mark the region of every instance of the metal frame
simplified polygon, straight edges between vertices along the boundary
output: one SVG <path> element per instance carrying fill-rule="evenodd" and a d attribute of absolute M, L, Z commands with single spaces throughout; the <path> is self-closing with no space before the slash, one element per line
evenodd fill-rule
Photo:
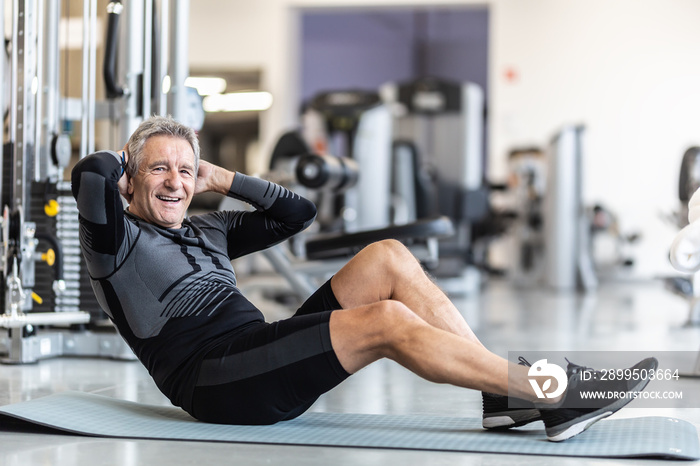
<path fill-rule="evenodd" d="M 109 118 L 108 106 L 118 109 L 114 119 L 122 145 L 143 119 L 155 112 L 181 118 L 186 115 L 187 103 L 184 82 L 188 75 L 188 23 L 189 0 L 130 0 L 124 9 L 126 23 L 120 32 L 123 54 L 119 57 L 126 90 L 117 102 L 96 101 L 97 80 L 97 0 L 83 0 L 83 39 L 80 99 L 62 97 L 59 88 L 59 26 L 62 1 L 58 0 L 12 0 L 12 52 L 10 70 L 0 59 L 0 78 L 11 80 L 10 131 L 11 154 L 0 154 L 0 193 L 4 215 L 0 224 L 3 252 L 0 265 L 4 290 L 4 313 L 0 315 L 0 327 L 8 330 L 7 338 L 0 338 L 0 353 L 5 349 L 4 363 L 27 363 L 50 357 L 69 355 L 95 356 L 134 360 L 135 356 L 116 332 L 95 332 L 67 329 L 90 323 L 91 313 L 56 304 L 55 312 L 38 312 L 33 310 L 33 299 L 39 299 L 34 292 L 35 264 L 40 258 L 36 248 L 39 240 L 34 236 L 38 226 L 31 217 L 32 187 L 35 182 L 60 185 L 64 168 L 55 153 L 62 121 L 80 122 L 80 159 L 96 150 L 95 126 L 98 119 Z M 77 259 L 62 265 L 72 277 L 79 275 L 79 251 Z M 167 96 L 163 96 L 161 87 L 152 93 L 152 87 L 161 85 L 168 73 L 173 84 Z M 77 216 L 73 199 L 60 198 L 67 215 Z M 0 1 L 0 32 L 4 38 L 5 6 L 10 0 Z M 10 186 L 2 186 L 3 173 L 7 169 L 11 169 Z M 56 297 L 65 292 L 65 285 L 54 283 Z M 72 250 L 78 250 L 77 238 L 65 239 Z M 154 58 L 152 45 L 169 51 Z M 159 35 L 153 36 L 154 22 L 161 25 Z M 4 108 L 4 92 L 0 92 L 0 108 Z M 80 289 L 74 285 L 70 293 Z"/>

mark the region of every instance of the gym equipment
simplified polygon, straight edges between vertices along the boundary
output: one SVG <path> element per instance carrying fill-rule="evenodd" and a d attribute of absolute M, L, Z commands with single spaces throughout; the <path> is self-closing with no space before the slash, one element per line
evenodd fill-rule
<path fill-rule="evenodd" d="M 679 211 L 672 217 L 671 224 L 680 229 L 686 228 L 689 224 L 689 202 L 693 195 L 700 187 L 700 147 L 693 146 L 687 149 L 682 158 L 679 177 L 678 192 L 680 207 Z M 690 326 L 700 325 L 700 272 L 694 272 L 681 276 L 669 277 L 665 279 L 666 288 L 688 301 L 689 307 L 688 318 L 686 324 Z M 696 372 L 700 376 L 700 356 L 696 366 Z M 676 251 L 671 250 L 671 256 Z M 681 270 L 681 266 L 675 265 Z"/>
<path fill-rule="evenodd" d="M 514 217 L 511 231 L 516 248 L 514 252 L 513 279 L 517 285 L 533 286 L 544 285 L 555 291 L 588 291 L 596 288 L 599 280 L 614 278 L 615 274 L 634 265 L 634 259 L 628 248 L 641 237 L 638 233 L 622 233 L 617 216 L 603 205 L 585 206 L 582 197 L 583 178 L 581 165 L 584 154 L 583 140 L 586 128 L 579 126 L 568 126 L 559 131 L 552 139 L 546 151 L 538 148 L 522 148 L 511 151 L 509 158 L 510 168 L 508 190 Z"/>
<path fill-rule="evenodd" d="M 103 73 L 108 100 L 98 102 L 96 90 L 97 0 L 84 0 L 82 14 L 82 60 L 77 68 L 60 69 L 69 62 L 59 58 L 69 51 L 60 49 L 59 26 L 62 8 L 60 0 L 10 0 L 0 2 L 0 31 L 4 37 L 5 13 L 11 11 L 12 29 L 8 49 L 12 52 L 8 61 L 0 60 L 0 75 L 11 91 L 9 103 L 0 91 L 0 108 L 8 107 L 8 135 L 0 159 L 0 193 L 2 252 L 0 259 L 0 300 L 4 302 L 4 312 L 0 317 L 0 327 L 7 329 L 7 338 L 0 338 L 0 349 L 5 363 L 30 363 L 45 358 L 63 355 L 85 355 L 135 360 L 135 356 L 107 320 L 94 297 L 80 251 L 77 207 L 68 182 L 63 181 L 63 173 L 73 154 L 72 129 L 80 128 L 79 158 L 95 151 L 97 121 L 104 120 L 112 123 L 110 134 L 119 135 L 106 146 L 121 145 L 145 116 L 152 113 L 169 114 L 184 121 L 193 114 L 188 107 L 190 93 L 183 85 L 188 73 L 187 62 L 188 0 L 133 0 L 125 6 L 120 2 L 111 2 L 107 8 L 107 32 Z M 68 93 L 68 82 L 80 82 L 80 98 L 63 95 L 60 77 Z M 171 84 L 166 94 L 161 90 L 166 74 Z M 160 53 L 167 45 L 168 57 Z"/>
<path fill-rule="evenodd" d="M 450 294 L 474 293 L 480 288 L 482 271 L 491 271 L 487 259 L 487 241 L 503 233 L 507 219 L 491 208 L 489 199 L 492 189 L 486 181 L 484 138 L 485 104 L 483 90 L 473 83 L 458 83 L 432 78 L 423 78 L 403 83 L 387 83 L 380 88 L 381 100 L 392 110 L 393 174 L 394 198 L 402 199 L 404 204 L 402 211 L 406 221 L 443 214 L 454 222 L 456 234 L 440 242 L 441 264 L 434 272 L 442 288 Z"/>
<path fill-rule="evenodd" d="M 326 192 L 310 196 L 319 208 L 317 220 L 321 233 L 341 235 L 395 228 L 421 221 L 424 228 L 436 219 L 451 220 L 455 234 L 446 236 L 440 226 L 436 231 L 439 246 L 430 247 L 439 255 L 439 261 L 432 259 L 432 273 L 445 291 L 453 295 L 474 292 L 482 285 L 479 270 L 490 270 L 486 262 L 486 242 L 503 232 L 507 218 L 492 210 L 488 199 L 492 188 L 485 183 L 483 139 L 484 105 L 483 91 L 472 83 L 459 84 L 433 79 L 422 79 L 413 82 L 383 85 L 379 93 L 354 90 L 326 92 L 315 96 L 304 108 L 301 131 L 284 134 L 273 152 L 270 166 L 273 172 L 296 170 L 296 179 L 285 179 L 307 187 L 316 187 L 303 170 L 310 169 L 310 176 L 322 177 L 320 166 L 309 164 L 294 166 L 301 154 L 316 152 L 323 155 L 332 154 L 336 177 L 323 177 L 329 187 L 345 178 L 343 162 L 350 159 L 360 168 L 355 186 L 339 194 Z M 329 243 L 309 244 L 305 252 L 320 257 L 335 255 L 332 251 L 319 252 L 318 248 L 331 247 Z M 286 178 L 278 175 L 271 179 L 280 182 Z"/>
<path fill-rule="evenodd" d="M 323 92 L 317 95 L 307 104 L 301 118 L 303 123 L 298 135 L 298 143 L 305 145 L 306 150 L 295 154 L 288 151 L 287 156 L 298 156 L 308 152 L 333 157 L 345 166 L 352 165 L 353 171 L 360 171 L 360 175 L 353 179 L 355 188 L 333 193 L 325 192 L 315 198 L 319 211 L 318 219 L 322 232 L 353 232 L 382 228 L 394 223 L 391 217 L 391 206 L 392 202 L 390 185 L 391 145 L 391 120 L 389 111 L 386 106 L 382 105 L 376 92 L 357 90 Z M 272 156 L 271 169 L 275 170 L 280 159 L 279 151 Z M 305 177 L 297 172 L 297 180 L 303 184 Z"/>
<path fill-rule="evenodd" d="M 696 232 L 694 226 L 698 223 L 695 214 L 689 216 L 689 202 L 693 196 L 700 188 L 700 147 L 693 146 L 687 149 L 682 158 L 679 177 L 679 188 L 678 192 L 680 203 L 680 211 L 673 215 L 671 220 L 672 224 L 681 230 L 674 240 L 670 253 L 670 259 L 673 265 L 680 270 L 679 262 L 690 270 L 694 268 L 687 260 L 681 262 L 681 258 L 673 258 L 673 255 L 692 252 L 693 247 L 698 241 L 693 237 L 684 237 L 684 235 L 695 235 Z M 686 326 L 695 326 L 700 325 L 700 270 L 681 276 L 666 277 L 664 281 L 666 289 L 688 301 L 689 309 Z M 695 364 L 691 372 L 684 375 L 692 377 L 700 377 L 700 350 Z M 690 216 L 695 220 L 689 225 Z M 674 249 L 687 249 L 683 251 Z"/>
<path fill-rule="evenodd" d="M 679 173 L 678 192 L 678 196 L 681 203 L 681 210 L 679 220 L 681 227 L 688 223 L 687 217 L 688 203 L 693 195 L 700 187 L 700 147 L 692 146 L 686 150 L 682 157 L 681 166 Z"/>
<path fill-rule="evenodd" d="M 390 112 L 375 93 L 355 90 L 322 93 L 313 98 L 302 115 L 304 125 L 300 131 L 290 131 L 281 136 L 272 153 L 270 171 L 266 178 L 285 185 L 315 201 L 318 209 L 315 231 L 305 232 L 285 244 L 260 252 L 290 284 L 295 295 L 303 300 L 311 294 L 325 278 L 338 270 L 351 256 L 370 243 L 386 239 L 396 239 L 409 246 L 418 259 L 428 268 L 434 268 L 438 262 L 438 240 L 454 235 L 453 224 L 449 218 L 436 214 L 431 217 L 406 219 L 399 222 L 392 216 L 391 167 L 391 123 Z M 232 200 L 226 199 L 221 203 L 220 209 L 242 208 Z"/>
<path fill-rule="evenodd" d="M 37 328 L 44 325 L 79 325 L 89 322 L 90 314 L 71 307 L 60 306 L 76 287 L 74 278 L 63 271 L 53 273 L 44 279 L 50 286 L 42 290 L 35 281 L 44 264 L 36 263 L 43 259 L 47 266 L 63 266 L 69 262 L 70 249 L 55 227 L 64 215 L 56 197 L 46 195 L 57 188 L 58 179 L 70 155 L 70 144 L 58 129 L 59 98 L 58 89 L 58 27 L 60 2 L 26 2 L 13 2 L 10 67 L 0 74 L 10 83 L 9 140 L 4 144 L 2 156 L 2 204 L 4 212 L 1 227 L 3 240 L 2 269 L 2 293 L 4 300 L 4 313 L 0 318 L 0 326 L 8 329 L 7 338 L 0 342 L 7 350 L 6 362 L 32 362 L 43 355 L 53 355 L 61 345 L 54 334 L 36 337 Z M 44 302 L 55 304 L 62 309 L 41 309 Z M 41 238 L 52 247 L 45 251 L 39 250 Z M 5 5 L 3 1 L 0 22 L 4 23 Z"/>
<path fill-rule="evenodd" d="M 507 189 L 505 194 L 508 204 L 515 218 L 510 228 L 513 244 L 512 279 L 517 286 L 534 286 L 540 279 L 543 272 L 543 259 L 545 247 L 543 229 L 543 200 L 546 189 L 546 164 L 544 151 L 537 147 L 526 147 L 510 150 L 508 160 L 508 174 Z"/>
<path fill-rule="evenodd" d="M 327 155 L 311 154 L 306 154 L 299 157 L 295 169 L 297 181 L 303 186 L 314 189 L 327 189 L 337 193 L 341 193 L 357 184 L 359 172 L 359 168 L 356 162 L 352 159 L 344 157 L 336 157 Z"/>
<path fill-rule="evenodd" d="M 65 392 L 0 408 L 0 414 L 29 422 L 38 427 L 48 427 L 69 433 L 101 437 L 269 444 L 397 449 L 587 457 L 641 458 L 645 457 L 694 460 L 700 458 L 700 446 L 695 426 L 685 421 L 664 417 L 645 417 L 601 421 L 574 440 L 558 443 L 546 441 L 542 425 L 534 425 L 508 432 L 487 431 L 481 428 L 481 419 L 422 415 L 384 415 L 323 413 L 309 412 L 296 419 L 269 426 L 241 426 L 209 424 L 196 421 L 177 407 L 146 405 L 88 393 Z M 0 424 L 11 430 L 13 422 L 0 418 Z"/>
<path fill-rule="evenodd" d="M 544 198 L 544 217 L 545 259 L 544 284 L 557 291 L 572 291 L 577 289 L 590 290 L 597 288 L 598 282 L 590 252 L 590 227 L 584 211 L 582 195 L 583 185 L 582 175 L 583 139 L 585 130 L 584 126 L 567 126 L 555 135 L 548 148 L 547 187 Z"/>
<path fill-rule="evenodd" d="M 541 284 L 554 291 L 591 291 L 599 285 L 592 254 L 592 233 L 604 231 L 604 225 L 600 216 L 596 217 L 602 210 L 601 206 L 588 211 L 583 204 L 583 186 L 582 163 L 584 155 L 584 126 L 564 126 L 551 140 L 545 151 L 534 149 L 515 150 L 512 154 L 514 194 L 519 197 L 515 210 L 516 218 L 513 229 L 519 249 L 514 269 L 517 283 L 533 285 Z"/>
<path fill-rule="evenodd" d="M 287 282 L 298 301 L 302 302 L 307 298 L 326 280 L 337 271 L 355 254 L 370 243 L 387 239 L 395 239 L 407 245 L 418 260 L 428 269 L 433 269 L 439 260 L 437 240 L 454 235 L 453 223 L 447 217 L 436 217 L 406 224 L 366 230 L 353 233 L 303 233 L 283 243 L 253 254 L 263 256 Z M 232 198 L 224 198 L 219 207 L 220 210 L 245 210 L 248 206 Z"/>
<path fill-rule="evenodd" d="M 637 232 L 623 232 L 620 227 L 620 223 L 617 215 L 605 206 L 601 204 L 597 204 L 586 208 L 586 214 L 589 226 L 591 238 L 591 256 L 599 279 L 603 280 L 613 273 L 633 267 L 636 262 L 630 249 L 640 240 L 641 234 Z"/>

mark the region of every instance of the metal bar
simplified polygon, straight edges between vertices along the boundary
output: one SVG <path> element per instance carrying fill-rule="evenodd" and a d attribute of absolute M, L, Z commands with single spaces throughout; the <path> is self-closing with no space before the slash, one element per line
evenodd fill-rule
<path fill-rule="evenodd" d="M 189 74 L 189 67 L 188 63 L 189 59 L 189 0 L 173 0 L 170 13 L 170 31 L 174 32 L 170 36 L 169 59 L 171 86 L 168 101 L 168 108 L 170 113 L 175 119 L 183 121 L 187 111 L 185 87 L 184 83 Z"/>
<path fill-rule="evenodd" d="M 38 0 L 36 12 L 37 24 L 36 29 L 37 33 L 36 50 L 37 48 L 36 71 L 36 105 L 34 131 L 34 147 L 35 149 L 33 155 L 34 165 L 33 181 L 40 181 L 42 177 L 42 166 L 46 161 L 47 152 L 45 152 L 42 143 L 42 136 L 44 127 L 43 108 L 44 84 L 44 69 L 45 43 L 43 35 L 45 33 L 44 14 L 45 3 L 44 0 Z"/>
<path fill-rule="evenodd" d="M 144 4 L 143 21 L 143 76 L 141 81 L 142 87 L 142 114 L 144 118 L 148 118 L 151 113 L 151 92 L 152 62 L 153 56 L 152 51 L 153 33 L 153 0 L 146 0 Z"/>
<path fill-rule="evenodd" d="M 31 160 L 31 156 L 34 149 L 34 120 L 35 104 L 32 89 L 33 81 L 36 75 L 36 25 L 35 4 L 33 0 L 27 0 L 17 3 L 17 40 L 14 44 L 13 49 L 17 49 L 17 77 L 15 90 L 16 94 L 16 105 L 15 109 L 16 117 L 16 137 L 14 147 L 14 165 L 12 197 L 15 208 L 23 210 L 25 220 L 29 220 L 29 208 L 27 200 L 28 176 L 27 162 Z"/>
<path fill-rule="evenodd" d="M 24 144 L 23 117 L 24 95 L 23 88 L 24 66 L 24 46 L 23 41 L 25 21 L 24 15 L 25 5 L 24 1 L 15 0 L 13 7 L 13 36 L 12 41 L 13 47 L 12 66 L 13 70 L 12 93 L 13 104 L 12 109 L 11 132 L 13 136 L 12 155 L 12 173 L 10 178 L 12 185 L 10 189 L 8 202 L 11 210 L 15 208 L 19 199 L 20 206 L 23 198 L 22 180 L 21 176 Z"/>
<path fill-rule="evenodd" d="M 315 290 L 314 284 L 310 281 L 306 275 L 298 273 L 293 267 L 289 259 L 282 250 L 280 246 L 276 246 L 262 251 L 262 255 L 271 263 L 275 270 L 283 276 L 289 283 L 295 292 L 302 301 L 307 299 Z"/>
<path fill-rule="evenodd" d="M 170 0 L 160 0 L 159 10 L 160 20 L 160 34 L 159 38 L 160 42 L 160 63 L 158 69 L 159 73 L 158 80 L 158 87 L 157 92 L 159 97 L 157 98 L 158 106 L 157 113 L 160 115 L 167 115 L 167 99 L 163 92 L 163 83 L 167 74 L 169 51 L 169 36 L 172 30 L 170 27 L 168 19 L 170 14 Z"/>
<path fill-rule="evenodd" d="M 88 127 L 89 123 L 88 118 L 89 110 L 88 112 L 89 74 L 89 29 L 90 27 L 89 20 L 90 0 L 83 0 L 83 30 L 82 65 L 81 100 L 81 131 L 80 158 L 85 158 L 88 154 Z"/>
<path fill-rule="evenodd" d="M 88 107 L 88 135 L 87 154 L 95 152 L 95 120 L 96 98 L 96 66 L 97 62 L 96 55 L 96 44 L 97 40 L 96 36 L 97 22 L 97 0 L 90 1 L 89 22 L 89 44 L 88 97 L 87 105 Z"/>
<path fill-rule="evenodd" d="M 46 28 L 46 119 L 45 127 L 47 135 L 54 135 L 59 133 L 59 103 L 60 99 L 59 90 L 59 67 L 58 63 L 60 54 L 59 41 L 59 29 L 61 5 L 61 0 L 51 0 L 47 1 Z"/>
<path fill-rule="evenodd" d="M 10 65 L 11 71 L 10 76 L 11 82 L 10 105 L 10 120 L 9 125 L 10 139 L 14 146 L 17 138 L 17 127 L 18 83 L 18 65 L 19 59 L 17 46 L 11 48 L 11 61 Z M 18 44 L 19 36 L 19 18 L 18 14 L 19 6 L 19 0 L 13 0 L 12 7 L 12 21 L 11 44 Z M 13 190 L 13 187 L 10 187 L 10 194 Z"/>
<path fill-rule="evenodd" d="M 143 17 L 144 9 L 143 0 L 131 0 L 125 6 L 123 14 L 125 24 L 122 47 L 123 53 L 120 58 L 123 65 L 121 69 L 125 70 L 126 78 L 126 88 L 127 96 L 124 109 L 124 117 L 120 124 L 120 131 L 121 141 L 126 142 L 130 136 L 140 123 L 142 115 L 141 110 L 141 101 L 144 97 L 140 95 L 141 88 L 139 81 L 142 77 L 144 60 L 143 55 Z"/>
<path fill-rule="evenodd" d="M 4 314 L 0 315 L 0 327 L 5 328 L 21 328 L 27 325 L 48 325 L 71 324 L 77 324 L 88 323 L 90 319 L 90 314 L 82 311 L 77 311 L 73 312 L 41 312 L 23 313 L 16 315 L 12 315 Z"/>

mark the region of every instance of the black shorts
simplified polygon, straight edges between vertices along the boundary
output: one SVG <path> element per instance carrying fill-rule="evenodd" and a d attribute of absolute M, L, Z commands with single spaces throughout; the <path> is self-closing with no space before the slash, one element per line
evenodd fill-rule
<path fill-rule="evenodd" d="M 192 400 L 190 413 L 197 419 L 207 422 L 231 424 L 270 424 L 294 418 L 306 411 L 321 395 L 336 386 L 349 376 L 339 362 L 331 345 L 329 323 L 331 312 L 341 308 L 332 292 L 329 280 L 310 297 L 291 318 L 272 323 L 256 323 L 209 352 L 202 362 Z"/>

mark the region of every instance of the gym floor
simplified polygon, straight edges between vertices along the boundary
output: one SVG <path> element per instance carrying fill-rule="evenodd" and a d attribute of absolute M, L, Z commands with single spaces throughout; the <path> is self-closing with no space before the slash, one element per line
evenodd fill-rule
<path fill-rule="evenodd" d="M 685 327 L 689 304 L 664 289 L 661 282 L 603 284 L 597 292 L 589 295 L 558 294 L 539 290 L 518 290 L 505 281 L 489 281 L 479 296 L 455 301 L 484 343 L 497 353 L 506 356 L 509 350 L 626 350 L 699 352 L 700 346 L 700 327 Z M 417 465 L 599 465 L 634 464 L 635 460 L 623 460 L 413 451 L 184 442 L 104 439 L 42 433 L 12 432 L 0 427 L 0 465 L 21 466 L 40 464 L 104 465 L 259 464 L 311 465 L 388 464 Z M 428 383 L 389 361 L 381 361 L 361 371 L 317 402 L 312 409 L 319 411 L 388 414 L 422 414 L 481 417 L 481 398 L 478 392 Z M 63 391 L 82 391 L 146 403 L 168 405 L 140 364 L 135 362 L 74 358 L 57 358 L 32 365 L 0 366 L 0 405 L 19 402 Z M 614 417 L 671 416 L 690 421 L 700 430 L 699 396 L 687 396 L 669 408 L 634 408 L 634 402 Z M 700 394 L 700 379 L 686 378 L 678 383 L 684 394 Z M 260 306 L 272 319 L 284 313 L 279 307 L 265 307 L 261 301 Z M 648 460 L 645 465 L 668 464 L 659 460 Z"/>

